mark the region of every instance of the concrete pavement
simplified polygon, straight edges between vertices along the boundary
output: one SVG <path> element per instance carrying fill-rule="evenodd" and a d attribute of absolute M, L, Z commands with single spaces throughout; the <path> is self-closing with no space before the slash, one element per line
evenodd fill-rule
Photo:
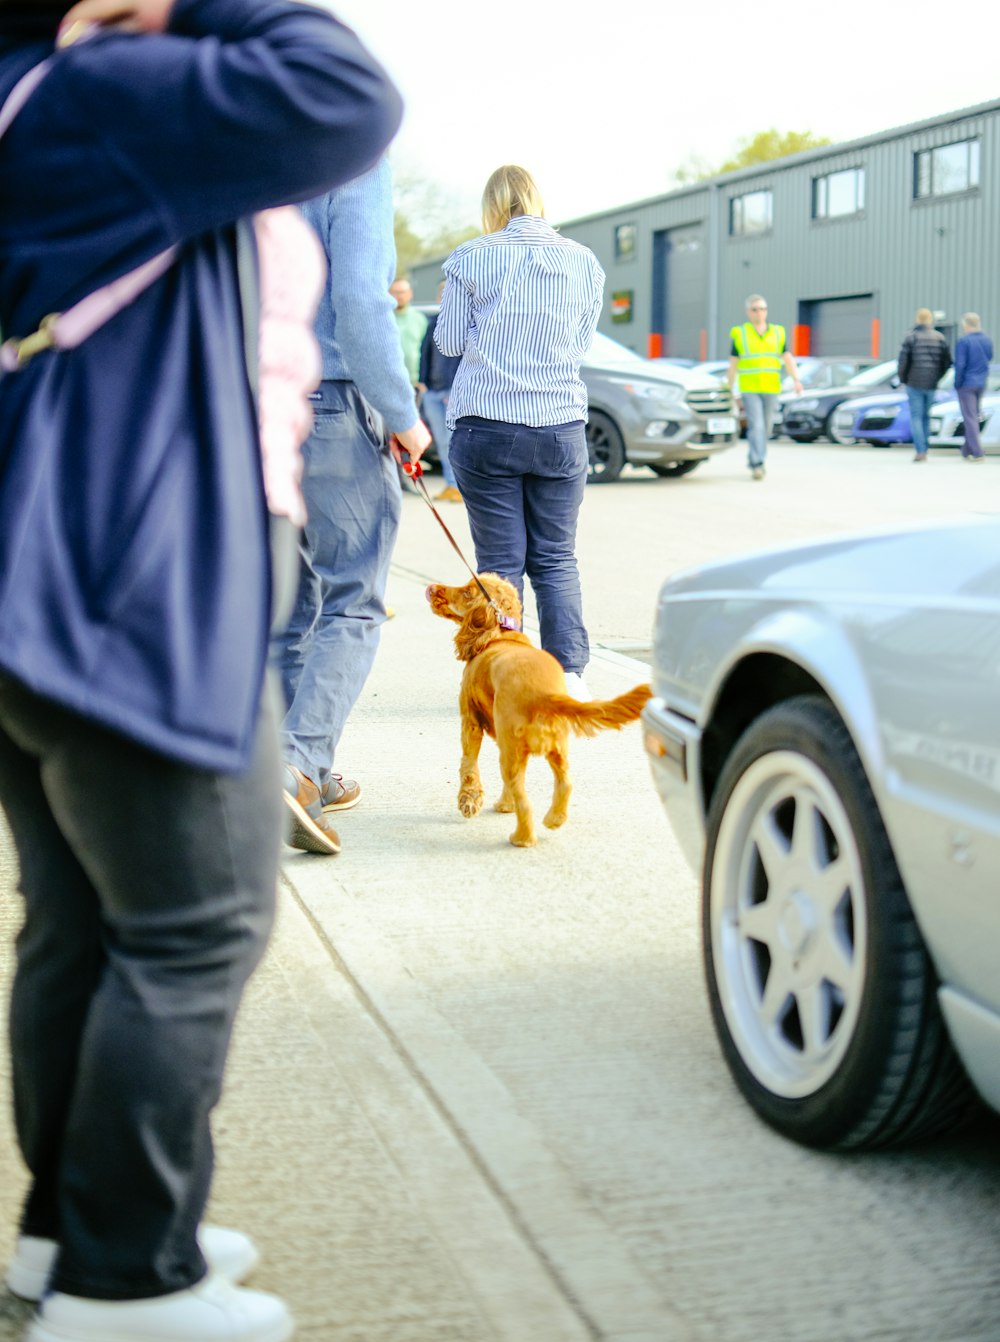
<path fill-rule="evenodd" d="M 636 726 L 571 745 L 575 790 L 568 824 L 526 851 L 507 845 L 512 819 L 489 811 L 467 822 L 456 811 L 459 665 L 452 657 L 450 626 L 431 616 L 422 595 L 426 580 L 462 581 L 460 566 L 419 500 L 408 496 L 389 598 L 399 614 L 386 626 L 375 670 L 343 740 L 338 764 L 364 782 L 363 803 L 339 820 L 345 850 L 333 859 L 287 854 L 275 943 L 249 991 L 216 1124 L 219 1165 L 210 1216 L 253 1232 L 266 1254 L 254 1283 L 286 1295 L 309 1342 L 757 1342 L 997 1342 L 1000 1337 L 1000 1129 L 990 1118 L 951 1140 L 901 1155 L 830 1159 L 788 1145 L 754 1120 L 731 1087 L 711 1034 L 698 954 L 696 884 L 675 846 L 654 795 Z M 585 528 L 601 542 L 617 587 L 626 575 L 654 590 L 659 576 L 640 571 L 641 544 L 659 530 L 673 546 L 682 527 L 707 548 L 720 544 L 699 501 L 738 519 L 750 497 L 767 528 L 766 507 L 786 506 L 782 471 L 768 495 L 744 481 L 734 460 L 731 486 L 718 463 L 715 491 L 664 482 L 592 491 Z M 0 1253 L 8 1253 L 23 1180 L 7 1125 L 0 1129 Z M 587 673 L 593 694 L 609 697 L 646 676 L 642 665 L 600 650 Z M 0 840 L 0 973 L 8 975 L 10 938 L 18 917 L 9 847 Z M 587 589 L 603 642 L 615 642 L 614 592 L 593 576 Z M 17 1339 L 27 1312 L 0 1292 L 0 1342 Z M 527 781 L 536 810 L 547 804 L 548 769 L 533 760 Z M 878 454 L 870 454 L 872 479 L 852 482 L 862 500 L 889 478 Z M 500 791 L 495 748 L 487 741 L 482 755 L 488 798 Z M 641 630 L 649 592 L 633 605 L 623 635 Z M 462 509 L 446 512 L 464 544 Z M 792 452 L 788 472 L 807 459 Z"/>

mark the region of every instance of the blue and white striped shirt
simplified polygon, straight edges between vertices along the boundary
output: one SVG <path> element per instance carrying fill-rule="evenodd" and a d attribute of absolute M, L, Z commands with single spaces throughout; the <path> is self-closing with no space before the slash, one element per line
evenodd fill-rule
<path fill-rule="evenodd" d="M 587 419 L 587 395 L 578 369 L 593 337 L 603 300 L 604 272 L 590 249 L 560 236 L 546 221 L 534 216 L 516 216 L 502 231 L 477 238 L 457 248 L 444 264 L 446 286 L 434 332 L 435 343 L 444 355 L 463 356 L 449 398 L 448 425 L 467 415 L 531 426 L 558 424 Z"/>

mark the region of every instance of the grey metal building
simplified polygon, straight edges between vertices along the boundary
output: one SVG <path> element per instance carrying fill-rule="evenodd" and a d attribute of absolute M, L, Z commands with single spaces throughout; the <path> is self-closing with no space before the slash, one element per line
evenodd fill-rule
<path fill-rule="evenodd" d="M 986 331 L 1000 335 L 1000 100 L 718 177 L 670 193 L 560 224 L 560 231 L 592 248 L 607 273 L 606 300 L 599 329 L 642 354 L 712 358 L 728 356 L 730 327 L 744 319 L 744 297 L 758 291 L 768 298 L 771 319 L 786 326 L 795 353 L 893 356 L 919 305 L 932 309 L 939 329 L 954 339 L 962 312 L 979 311 Z M 412 276 L 418 301 L 433 302 L 440 277 L 439 259 L 416 267 Z"/>

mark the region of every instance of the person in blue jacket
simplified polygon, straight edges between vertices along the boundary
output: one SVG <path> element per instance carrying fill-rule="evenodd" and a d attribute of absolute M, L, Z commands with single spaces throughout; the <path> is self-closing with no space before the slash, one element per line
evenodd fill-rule
<path fill-rule="evenodd" d="M 320 8 L 276 0 L 85 0 L 77 5 L 0 0 L 0 102 L 44 58 L 52 63 L 0 140 L 0 329 L 16 340 L 173 244 L 174 264 L 74 350 L 44 349 L 0 378 L 0 799 L 18 848 L 24 906 L 9 1016 L 16 1133 L 31 1178 L 7 1283 L 41 1304 L 29 1342 L 107 1342 L 108 1337 L 281 1342 L 294 1332 L 289 1310 L 275 1297 L 234 1287 L 256 1256 L 247 1237 L 200 1225 L 213 1173 L 210 1111 L 218 1100 L 234 1014 L 272 926 L 282 810 L 276 731 L 262 694 L 272 599 L 267 519 L 241 302 L 240 220 L 263 208 L 313 197 L 371 168 L 396 132 L 402 110 L 396 89 L 356 36 Z"/>
<path fill-rule="evenodd" d="M 981 330 L 981 320 L 978 314 L 970 312 L 963 315 L 963 334 L 955 344 L 955 388 L 965 430 L 962 456 L 967 459 L 980 462 L 984 458 L 979 436 L 981 397 L 987 382 L 994 351 L 992 340 Z"/>

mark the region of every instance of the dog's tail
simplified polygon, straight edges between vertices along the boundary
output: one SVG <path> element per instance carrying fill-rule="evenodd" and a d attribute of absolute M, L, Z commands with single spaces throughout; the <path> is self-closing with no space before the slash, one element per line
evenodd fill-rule
<path fill-rule="evenodd" d="M 534 721 L 564 720 L 575 733 L 582 736 L 593 736 L 605 729 L 619 729 L 624 725 L 637 719 L 652 693 L 650 684 L 642 684 L 611 700 L 579 701 L 565 695 L 550 695 L 538 703 L 533 712 Z"/>

